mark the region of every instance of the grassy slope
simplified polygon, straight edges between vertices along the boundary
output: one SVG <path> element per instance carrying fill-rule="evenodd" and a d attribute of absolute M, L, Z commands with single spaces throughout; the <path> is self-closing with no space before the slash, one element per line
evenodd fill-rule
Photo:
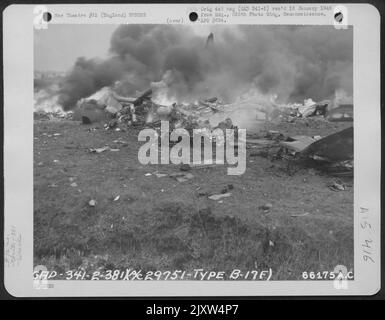
<path fill-rule="evenodd" d="M 160 165 L 142 166 L 136 158 L 140 144 L 137 140 L 138 129 L 131 129 L 127 132 L 104 131 L 101 124 L 88 126 L 71 121 L 36 121 L 34 147 L 34 234 L 35 264 L 43 264 L 60 272 L 81 267 L 89 271 L 131 267 L 146 271 L 202 268 L 215 270 L 250 269 L 272 267 L 275 279 L 299 279 L 303 271 L 332 271 L 337 264 L 345 264 L 349 269 L 353 267 L 353 188 L 340 192 L 334 192 L 326 187 L 332 178 L 304 168 L 289 176 L 281 161 L 272 162 L 268 159 L 248 154 L 247 170 L 243 176 L 227 176 L 225 166 L 191 169 L 194 179 L 181 183 L 170 177 L 145 176 L 146 173 L 179 173 L 179 167 L 172 165 Z M 267 126 L 271 129 L 277 129 L 286 134 L 326 135 L 341 130 L 349 124 L 343 123 L 330 123 L 309 120 L 294 124 L 285 123 Z M 198 195 L 201 190 L 219 191 L 229 184 L 233 185 L 232 196 L 224 199 L 222 203 Z M 100 147 L 106 144 L 120 148 L 119 152 L 106 151 L 100 154 L 89 153 L 87 148 Z M 258 207 L 268 202 L 274 205 L 268 214 Z M 126 146 L 116 145 L 113 141 L 119 138 L 128 142 Z M 96 199 L 97 204 L 94 208 L 88 205 L 89 199 Z M 290 217 L 305 212 L 310 214 L 302 217 Z M 59 132 L 61 136 L 47 136 Z M 120 200 L 112 201 L 119 194 Z M 92 127 L 96 127 L 96 131 L 88 131 Z M 75 181 L 78 187 L 70 186 Z"/>

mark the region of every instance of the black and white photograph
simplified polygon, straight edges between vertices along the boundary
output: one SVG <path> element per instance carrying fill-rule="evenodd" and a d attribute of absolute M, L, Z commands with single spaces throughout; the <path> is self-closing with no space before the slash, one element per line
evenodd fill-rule
<path fill-rule="evenodd" d="M 332 25 L 235 25 L 99 24 L 51 24 L 47 29 L 33 30 L 34 107 L 33 111 L 33 265 L 52 271 L 53 280 L 246 280 L 250 281 L 279 280 L 333 280 L 339 271 L 354 279 L 354 195 L 353 26 L 340 31 Z"/>
<path fill-rule="evenodd" d="M 359 296 L 369 299 L 381 295 L 381 115 L 380 10 L 370 4 L 136 4 L 58 4 L 10 5 L 3 10 L 4 164 L 4 293 L 9 299 L 29 297 L 40 299 L 58 297 L 151 299 L 164 301 L 145 303 L 140 312 L 148 316 L 165 315 L 174 317 L 216 314 L 241 316 L 246 310 L 237 300 L 289 297 L 317 298 Z M 210 298 L 226 297 L 227 303 L 210 303 Z M 189 303 L 186 298 L 201 299 L 203 304 Z"/>

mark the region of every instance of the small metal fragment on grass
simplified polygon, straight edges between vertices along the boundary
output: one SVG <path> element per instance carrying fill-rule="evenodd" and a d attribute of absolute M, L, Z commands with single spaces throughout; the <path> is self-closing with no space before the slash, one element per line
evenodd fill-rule
<path fill-rule="evenodd" d="M 168 174 L 157 173 L 154 174 L 159 178 L 164 177 L 168 176 L 166 175 Z"/>
<path fill-rule="evenodd" d="M 76 182 L 74 182 L 69 185 L 72 187 L 77 187 L 78 186 Z"/>
<path fill-rule="evenodd" d="M 128 142 L 120 139 L 120 138 L 113 141 L 113 142 L 117 144 L 120 144 L 124 146 L 128 145 Z"/>
<path fill-rule="evenodd" d="M 208 198 L 212 200 L 219 200 L 223 198 L 230 197 L 231 195 L 231 193 L 226 193 L 222 194 L 218 194 L 209 196 Z"/>
<path fill-rule="evenodd" d="M 92 199 L 93 200 L 90 200 L 88 204 L 92 207 L 96 206 L 96 200 Z"/>
<path fill-rule="evenodd" d="M 118 201 L 120 199 L 120 195 L 116 196 L 113 200 L 114 201 Z"/>
<path fill-rule="evenodd" d="M 346 185 L 339 180 L 336 180 L 334 181 L 328 185 L 328 188 L 334 191 L 345 191 L 346 189 Z"/>
<path fill-rule="evenodd" d="M 88 150 L 92 153 L 101 153 L 107 150 L 110 150 L 110 147 L 108 146 L 103 146 L 105 147 L 97 148 L 91 148 Z"/>
<path fill-rule="evenodd" d="M 185 182 L 195 177 L 190 173 L 186 173 L 188 174 L 184 174 L 183 176 L 178 176 L 177 175 L 176 180 L 181 183 L 184 182 Z"/>
<path fill-rule="evenodd" d="M 304 212 L 306 213 L 298 214 L 294 214 L 290 216 L 292 217 L 301 217 L 306 216 L 310 214 L 309 212 Z"/>
<path fill-rule="evenodd" d="M 267 203 L 261 206 L 259 206 L 260 211 L 261 210 L 268 211 L 274 206 L 270 203 Z"/>
<path fill-rule="evenodd" d="M 194 175 L 190 173 L 178 172 L 176 173 L 169 174 L 169 177 L 171 177 L 175 179 L 180 183 L 185 182 L 195 177 L 194 176 Z"/>

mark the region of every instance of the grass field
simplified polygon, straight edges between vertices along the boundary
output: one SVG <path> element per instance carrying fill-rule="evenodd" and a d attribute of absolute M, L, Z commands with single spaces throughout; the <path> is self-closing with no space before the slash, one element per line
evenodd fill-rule
<path fill-rule="evenodd" d="M 34 263 L 44 265 L 59 272 L 81 268 L 90 272 L 98 270 L 135 268 L 147 271 L 203 268 L 207 270 L 230 271 L 235 268 L 245 270 L 272 268 L 274 280 L 300 279 L 303 271 L 332 271 L 339 263 L 353 269 L 353 179 L 347 180 L 348 190 L 337 192 L 331 190 L 326 186 L 334 178 L 312 169 L 301 167 L 294 172 L 287 172 L 285 163 L 257 155 L 248 150 L 246 173 L 240 176 L 227 176 L 225 165 L 191 169 L 192 179 L 184 182 L 179 182 L 167 175 L 181 171 L 177 165 L 141 165 L 136 157 L 141 144 L 137 140 L 139 129 L 131 128 L 127 132 L 105 131 L 102 124 L 83 125 L 75 121 L 58 121 L 35 121 L 34 128 Z M 284 134 L 319 135 L 324 136 L 343 129 L 351 124 L 310 120 L 294 123 L 266 124 L 267 129 L 278 130 Z M 218 201 L 209 200 L 205 193 L 219 193 L 231 185 L 231 196 Z M 120 150 L 90 154 L 89 149 L 107 145 Z M 268 203 L 272 205 L 270 211 L 259 208 Z M 91 199 L 97 200 L 95 206 L 88 205 Z M 120 138 L 125 144 L 113 142 Z M 156 173 L 168 174 L 157 178 Z"/>

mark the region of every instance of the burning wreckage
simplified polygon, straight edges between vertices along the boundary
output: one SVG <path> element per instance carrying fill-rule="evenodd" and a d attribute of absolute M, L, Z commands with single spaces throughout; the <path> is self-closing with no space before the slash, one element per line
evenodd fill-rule
<path fill-rule="evenodd" d="M 329 100 L 315 102 L 311 99 L 305 99 L 304 104 L 296 104 L 281 105 L 272 100 L 266 105 L 256 103 L 251 99 L 243 98 L 231 104 L 225 104 L 215 97 L 190 103 L 173 103 L 169 105 L 157 104 L 152 98 L 154 90 L 149 89 L 139 94 L 135 97 L 127 97 L 120 95 L 111 87 L 105 87 L 92 95 L 79 100 L 74 111 L 64 112 L 35 112 L 35 119 L 41 119 L 46 120 L 55 118 L 79 120 L 85 125 L 103 121 L 105 130 L 125 131 L 130 127 L 142 128 L 149 127 L 160 131 L 161 120 L 168 120 L 171 130 L 183 128 L 190 132 L 195 129 L 234 129 L 237 133 L 237 116 L 242 112 L 248 112 L 258 124 L 268 121 L 294 123 L 298 121 L 304 121 L 308 118 L 313 118 L 318 121 L 338 122 L 347 121 L 353 121 L 353 104 L 343 104 L 337 105 Z M 302 135 L 288 136 L 274 130 L 262 131 L 247 133 L 246 148 L 252 150 L 252 156 L 259 155 L 275 160 L 281 159 L 287 161 L 291 164 L 295 163 L 313 167 L 336 176 L 353 176 L 353 126 L 343 130 L 323 137 Z M 215 137 L 210 136 L 215 144 L 226 142 L 215 141 Z"/>

